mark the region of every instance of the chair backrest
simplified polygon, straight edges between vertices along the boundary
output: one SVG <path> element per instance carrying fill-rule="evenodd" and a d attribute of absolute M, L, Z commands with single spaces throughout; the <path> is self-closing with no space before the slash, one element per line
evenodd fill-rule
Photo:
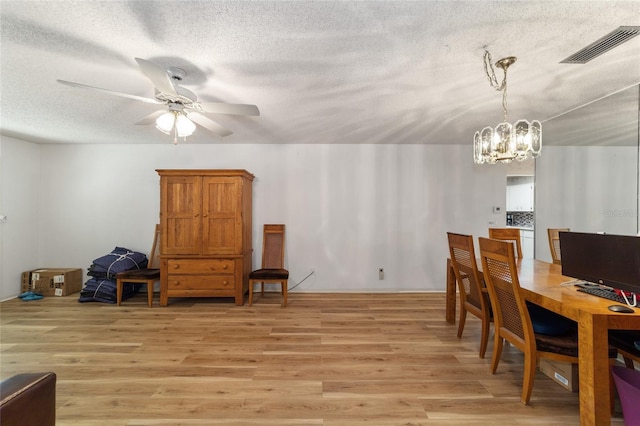
<path fill-rule="evenodd" d="M 485 299 L 482 294 L 483 283 L 479 275 L 476 260 L 474 248 L 473 237 L 470 235 L 451 233 L 447 232 L 450 253 L 450 257 L 461 295 L 465 301 L 470 303 L 480 309 L 485 309 Z"/>
<path fill-rule="evenodd" d="M 262 269 L 282 269 L 284 266 L 285 240 L 285 224 L 265 224 L 263 232 L 263 241 L 262 264 Z"/>
<path fill-rule="evenodd" d="M 160 251 L 158 249 L 160 242 L 160 225 L 156 223 L 154 237 L 152 246 L 148 260 L 148 264 L 147 269 L 156 269 L 160 268 Z"/>
<path fill-rule="evenodd" d="M 523 257 L 521 245 L 521 236 L 520 229 L 516 228 L 489 228 L 489 238 L 506 241 L 510 241 L 515 243 L 515 249 L 518 259 Z"/>
<path fill-rule="evenodd" d="M 493 310 L 496 332 L 522 351 L 529 350 L 535 350 L 535 338 L 531 321 L 524 298 L 521 294 L 514 254 L 513 242 L 490 239 L 480 237 L 479 242 L 482 265 L 485 283 L 488 290 Z M 533 345 L 529 349 L 526 345 Z"/>
<path fill-rule="evenodd" d="M 561 256 L 559 236 L 559 232 L 568 232 L 571 230 L 568 228 L 548 228 L 548 239 L 552 260 L 554 264 L 561 264 Z"/>

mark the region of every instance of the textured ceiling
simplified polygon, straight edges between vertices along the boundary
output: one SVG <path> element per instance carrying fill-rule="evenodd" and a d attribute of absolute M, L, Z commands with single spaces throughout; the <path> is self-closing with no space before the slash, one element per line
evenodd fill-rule
<path fill-rule="evenodd" d="M 154 85 L 140 72 L 135 56 L 166 66 L 179 66 L 188 72 L 182 84 L 204 101 L 256 104 L 261 110 L 261 117 L 208 116 L 235 132 L 222 140 L 198 128 L 189 143 L 327 143 L 470 144 L 475 130 L 502 120 L 501 95 L 489 85 L 482 63 L 483 46 L 487 45 L 495 60 L 505 56 L 519 57 L 509 71 L 508 99 L 510 119 L 547 119 L 640 82 L 640 36 L 584 65 L 559 64 L 561 60 L 620 26 L 640 26 L 640 2 L 534 1 L 244 1 L 103 1 L 0 1 L 1 32 L 0 123 L 2 134 L 42 143 L 171 143 L 171 138 L 152 127 L 133 124 L 159 107 L 150 104 L 58 84 L 56 78 L 152 98 Z"/>

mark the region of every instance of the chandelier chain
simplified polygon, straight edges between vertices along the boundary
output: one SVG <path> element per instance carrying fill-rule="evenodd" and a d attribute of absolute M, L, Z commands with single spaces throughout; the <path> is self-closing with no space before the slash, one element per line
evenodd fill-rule
<path fill-rule="evenodd" d="M 498 91 L 502 91 L 502 101 L 504 122 L 507 122 L 507 70 L 508 69 L 504 68 L 504 76 L 502 82 L 498 84 L 498 82 L 492 62 L 492 58 L 490 53 L 485 49 L 484 58 L 484 67 L 485 73 L 489 81 L 491 86 Z"/>

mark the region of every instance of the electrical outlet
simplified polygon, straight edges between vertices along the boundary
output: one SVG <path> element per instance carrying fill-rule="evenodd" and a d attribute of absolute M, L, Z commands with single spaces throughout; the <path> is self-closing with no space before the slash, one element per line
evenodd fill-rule
<path fill-rule="evenodd" d="M 383 268 L 379 268 L 379 280 L 384 280 L 384 270 Z"/>

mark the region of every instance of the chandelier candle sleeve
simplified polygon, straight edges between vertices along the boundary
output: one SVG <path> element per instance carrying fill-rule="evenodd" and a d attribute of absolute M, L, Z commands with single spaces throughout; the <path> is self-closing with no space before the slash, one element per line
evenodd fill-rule
<path fill-rule="evenodd" d="M 516 61 L 516 57 L 509 57 L 499 60 L 495 65 L 504 71 L 503 80 L 499 85 L 491 62 L 491 55 L 485 50 L 484 59 L 485 72 L 490 83 L 496 90 L 503 92 L 503 121 L 494 128 L 489 126 L 475 132 L 473 144 L 474 162 L 480 164 L 486 163 L 493 164 L 499 162 L 508 163 L 514 160 L 521 161 L 531 157 L 539 157 L 542 147 L 542 126 L 539 120 L 528 121 L 523 119 L 518 121 L 513 125 L 507 121 L 507 68 Z"/>

